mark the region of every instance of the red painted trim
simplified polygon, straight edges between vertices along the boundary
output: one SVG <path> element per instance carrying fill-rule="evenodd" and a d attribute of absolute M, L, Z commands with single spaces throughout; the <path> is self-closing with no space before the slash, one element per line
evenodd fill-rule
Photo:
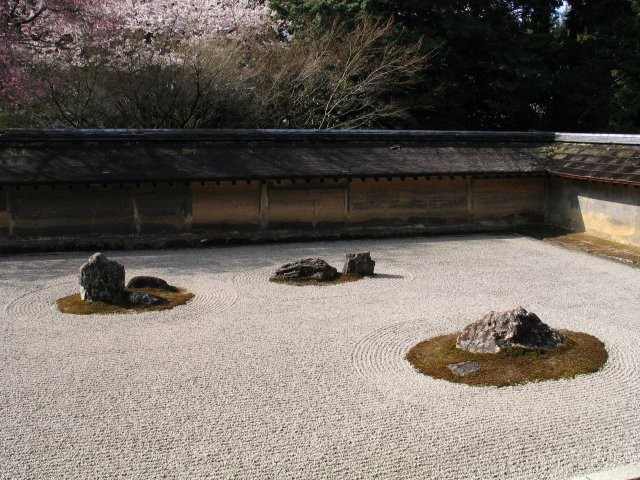
<path fill-rule="evenodd" d="M 552 176 L 572 179 L 576 180 L 591 181 L 602 183 L 625 185 L 640 186 L 640 182 L 621 180 L 609 179 L 605 178 L 584 176 L 567 174 L 558 173 L 554 172 L 550 172 L 551 177 Z"/>

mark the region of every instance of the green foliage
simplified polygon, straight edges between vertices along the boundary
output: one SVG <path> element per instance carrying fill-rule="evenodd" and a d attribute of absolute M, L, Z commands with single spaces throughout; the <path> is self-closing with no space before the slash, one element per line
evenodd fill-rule
<path fill-rule="evenodd" d="M 0 128 L 25 128 L 31 126 L 30 123 L 29 118 L 20 112 L 17 112 L 9 108 L 4 109 L 0 108 Z"/>
<path fill-rule="evenodd" d="M 637 2 L 626 0 L 573 0 L 565 23 L 558 31 L 559 56 L 551 93 L 551 107 L 547 121 L 549 127 L 560 130 L 638 132 L 640 127 L 640 9 Z"/>
<path fill-rule="evenodd" d="M 454 15 L 438 14 L 426 28 L 440 47 L 430 70 L 424 77 L 421 118 L 423 126 L 436 128 L 477 129 L 519 129 L 538 128 L 540 123 L 540 106 L 544 101 L 545 78 L 548 74 L 541 48 L 548 46 L 549 40 L 545 33 L 538 33 L 531 27 L 525 29 L 507 8 L 484 9 L 462 10 Z"/>
<path fill-rule="evenodd" d="M 557 10 L 563 2 L 559 0 L 366 0 L 273 0 L 270 4 L 278 16 L 289 20 L 294 27 L 308 22 L 309 15 L 316 24 L 328 26 L 337 18 L 346 25 L 365 15 L 380 19 L 394 18 L 397 40 L 412 41 L 420 37 L 425 52 L 436 49 L 428 70 L 423 72 L 412 111 L 416 128 L 480 129 L 517 130 L 524 129 L 616 131 L 640 131 L 640 22 L 638 2 L 631 0 L 571 0 L 566 22 L 560 21 Z"/>
<path fill-rule="evenodd" d="M 369 12 L 369 7 L 373 0 L 296 0 L 292 1 L 282 0 L 272 0 L 269 5 L 277 14 L 284 18 L 293 18 L 298 20 L 310 18 L 319 21 L 333 18 L 344 15 L 351 18 L 360 16 L 363 12 Z"/>

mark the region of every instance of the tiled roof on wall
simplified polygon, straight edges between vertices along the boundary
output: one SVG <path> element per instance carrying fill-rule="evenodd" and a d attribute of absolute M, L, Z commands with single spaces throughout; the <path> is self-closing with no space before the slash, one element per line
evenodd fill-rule
<path fill-rule="evenodd" d="M 0 183 L 9 184 L 59 183 L 94 183 L 168 181 L 252 180 L 290 178 L 456 175 L 545 175 L 545 161 L 536 149 L 541 143 L 523 142 L 521 137 L 488 136 L 484 134 L 461 136 L 454 131 L 438 135 L 423 135 L 417 132 L 379 133 L 238 131 L 134 132 L 127 131 L 73 132 L 15 132 L 11 134 L 0 134 Z"/>
<path fill-rule="evenodd" d="M 552 175 L 585 180 L 640 185 L 640 135 L 560 134 L 539 132 L 371 131 L 221 130 L 0 130 L 0 184 L 104 183 L 243 180 L 460 175 L 486 176 L 501 175 Z"/>
<path fill-rule="evenodd" d="M 571 178 L 604 182 L 640 185 L 640 145 L 580 143 L 556 144 L 553 149 L 553 154 L 549 162 L 548 171 L 553 175 Z"/>

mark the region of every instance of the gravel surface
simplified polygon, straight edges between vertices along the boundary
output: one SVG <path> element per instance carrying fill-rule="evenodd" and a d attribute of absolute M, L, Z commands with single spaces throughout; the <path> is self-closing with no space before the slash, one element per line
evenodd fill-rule
<path fill-rule="evenodd" d="M 154 274 L 197 294 L 193 302 L 170 311 L 108 316 L 76 316 L 61 314 L 52 305 L 55 299 L 77 291 L 77 272 L 89 254 L 58 254 L 0 257 L 0 479 L 170 478 L 438 478 L 560 479 L 640 461 L 640 271 L 636 268 L 517 236 L 457 236 L 447 237 L 307 243 L 175 251 L 105 252 L 108 258 L 125 264 L 128 277 Z M 590 333 L 604 340 L 611 358 L 599 373 L 572 379 L 504 388 L 480 388 L 454 384 L 420 375 L 403 359 L 407 349 L 427 337 L 455 331 L 487 311 L 508 309 L 521 304 L 551 326 Z M 319 256 L 340 269 L 346 252 L 369 251 L 376 262 L 376 277 L 339 285 L 299 287 L 266 282 L 280 265 L 303 257 Z"/>

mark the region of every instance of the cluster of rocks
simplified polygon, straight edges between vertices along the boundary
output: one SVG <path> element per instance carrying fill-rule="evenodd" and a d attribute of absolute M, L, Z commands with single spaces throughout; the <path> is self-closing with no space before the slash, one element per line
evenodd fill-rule
<path fill-rule="evenodd" d="M 81 300 L 89 302 L 98 301 L 115 304 L 125 301 L 133 305 L 154 305 L 162 300 L 158 297 L 143 291 L 130 292 L 127 296 L 126 288 L 142 289 L 147 288 L 158 289 L 176 292 L 176 288 L 170 285 L 164 280 L 156 277 L 146 276 L 132 277 L 125 288 L 125 267 L 118 262 L 109 260 L 101 253 L 95 253 L 80 269 L 79 279 Z"/>
<path fill-rule="evenodd" d="M 330 265 L 322 259 L 318 258 L 305 258 L 292 263 L 286 264 L 279 268 L 271 278 L 277 280 L 306 279 L 324 281 L 328 281 L 336 279 L 340 276 L 336 268 Z M 370 276 L 374 275 L 375 261 L 372 260 L 368 251 L 364 253 L 346 254 L 346 258 L 342 273 L 363 276 Z"/>
<path fill-rule="evenodd" d="M 457 338 L 456 347 L 473 353 L 484 353 L 495 354 L 506 348 L 514 346 L 539 349 L 552 349 L 564 343 L 565 335 L 543 323 L 537 315 L 520 307 L 505 311 L 491 311 L 465 327 Z M 108 260 L 102 253 L 95 253 L 80 269 L 79 281 L 81 289 L 80 295 L 83 301 L 100 301 L 108 303 L 118 303 L 124 300 L 131 304 L 154 305 L 162 299 L 143 291 L 136 291 L 126 294 L 125 283 L 125 267 L 117 262 Z M 320 258 L 306 258 L 282 266 L 275 273 L 271 279 L 308 279 L 326 281 L 337 279 L 340 275 L 336 269 Z M 369 252 L 347 254 L 342 273 L 363 276 L 374 276 L 375 261 L 371 259 Z M 135 276 L 129 282 L 126 288 L 143 289 L 147 288 L 174 291 L 178 290 L 162 279 L 150 276 Z M 447 366 L 455 375 L 464 376 L 474 374 L 480 371 L 480 363 L 471 361 L 451 364 Z"/>

